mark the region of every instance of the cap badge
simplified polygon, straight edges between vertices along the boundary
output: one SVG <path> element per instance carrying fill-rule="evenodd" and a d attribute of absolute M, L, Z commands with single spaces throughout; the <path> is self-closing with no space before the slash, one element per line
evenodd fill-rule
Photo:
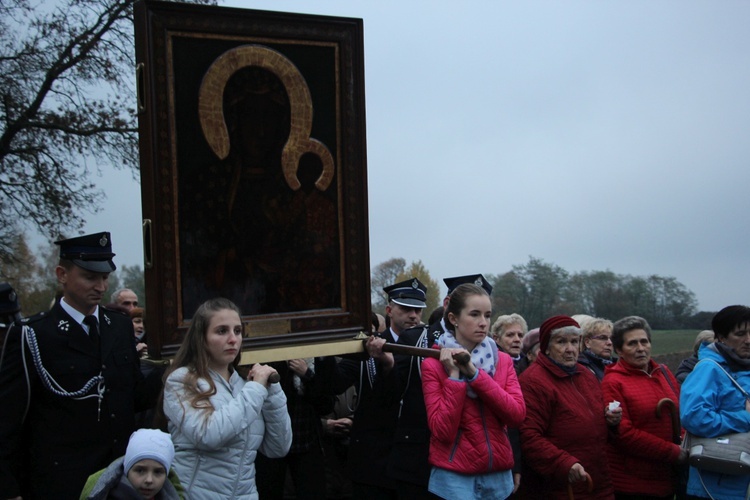
<path fill-rule="evenodd" d="M 103 235 L 99 241 L 100 246 L 104 247 L 107 245 L 108 241 L 106 235 Z"/>
<path fill-rule="evenodd" d="M 411 284 L 412 288 L 417 289 L 419 287 L 419 283 L 418 283 L 417 279 L 414 279 Z"/>
<path fill-rule="evenodd" d="M 483 285 L 483 281 L 481 277 L 478 277 L 474 282 L 474 284 L 481 287 Z"/>

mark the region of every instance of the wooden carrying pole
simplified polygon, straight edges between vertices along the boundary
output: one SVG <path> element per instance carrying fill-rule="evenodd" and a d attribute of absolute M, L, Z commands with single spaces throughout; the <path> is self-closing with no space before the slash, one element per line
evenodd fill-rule
<path fill-rule="evenodd" d="M 440 349 L 424 348 L 400 344 L 388 343 L 383 345 L 382 350 L 394 354 L 440 359 Z M 470 362 L 471 356 L 466 352 L 454 353 L 453 358 L 457 365 L 464 366 Z M 278 382 L 279 378 L 278 374 L 272 374 L 269 378 L 269 382 L 274 383 Z"/>
<path fill-rule="evenodd" d="M 410 356 L 427 357 L 436 359 L 440 358 L 440 349 L 424 348 L 399 344 L 387 343 L 382 347 L 383 351 L 395 354 L 409 355 Z M 454 361 L 461 366 L 467 365 L 470 360 L 470 354 L 464 352 L 460 352 L 453 355 Z"/>

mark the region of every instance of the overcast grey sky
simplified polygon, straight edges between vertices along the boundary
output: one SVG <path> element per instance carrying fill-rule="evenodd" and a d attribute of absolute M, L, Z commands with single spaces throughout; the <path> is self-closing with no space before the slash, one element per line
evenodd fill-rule
<path fill-rule="evenodd" d="M 674 276 L 696 294 L 701 309 L 714 310 L 733 303 L 750 304 L 750 194 L 750 1 L 464 1 L 232 1 L 221 3 L 228 6 L 362 18 L 364 22 L 371 267 L 392 257 L 422 261 L 435 279 L 471 273 L 502 273 L 534 256 L 572 271 L 610 270 L 618 274 Z M 114 173 L 100 180 L 109 198 L 107 210 L 88 221 L 86 231 L 111 230 L 119 263 L 142 264 L 140 194 L 129 173 Z"/>

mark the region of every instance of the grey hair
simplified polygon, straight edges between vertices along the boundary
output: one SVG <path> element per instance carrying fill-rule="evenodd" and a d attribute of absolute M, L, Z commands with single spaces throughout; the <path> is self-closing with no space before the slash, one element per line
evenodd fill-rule
<path fill-rule="evenodd" d="M 493 337 L 499 338 L 503 336 L 506 328 L 515 324 L 521 325 L 524 335 L 528 332 L 528 327 L 527 323 L 523 317 L 515 312 L 511 314 L 499 316 L 492 325 L 490 332 Z"/>
<path fill-rule="evenodd" d="M 622 349 L 624 341 L 624 334 L 630 331 L 640 329 L 644 330 L 646 332 L 648 340 L 651 341 L 651 328 L 646 319 L 638 316 L 628 316 L 616 321 L 613 325 L 612 341 L 615 349 Z"/>
<path fill-rule="evenodd" d="M 581 327 L 582 328 L 584 327 L 586 323 L 596 318 L 586 314 L 577 314 L 572 316 L 571 316 Z"/>
<path fill-rule="evenodd" d="M 112 293 L 111 298 L 111 302 L 117 303 L 121 294 L 125 292 L 130 292 L 135 293 L 132 289 L 126 288 L 121 288 Z"/>
<path fill-rule="evenodd" d="M 703 330 L 697 335 L 694 344 L 693 350 L 696 355 L 698 353 L 699 349 L 703 342 L 715 342 L 715 335 L 713 330 Z"/>
<path fill-rule="evenodd" d="M 556 336 L 568 334 L 574 334 L 580 336 L 582 333 L 581 328 L 571 325 L 566 326 L 552 330 L 550 333 L 550 340 Z"/>

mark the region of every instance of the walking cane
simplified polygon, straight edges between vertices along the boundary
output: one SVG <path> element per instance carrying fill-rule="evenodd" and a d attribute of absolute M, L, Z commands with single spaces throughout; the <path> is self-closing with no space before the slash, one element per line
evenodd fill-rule
<path fill-rule="evenodd" d="M 590 475 L 586 472 L 584 472 L 585 478 L 587 482 L 587 492 L 590 493 L 593 491 L 593 481 Z M 569 482 L 567 486 L 567 492 L 569 500 L 574 500 L 575 498 L 573 490 L 573 484 Z"/>
<path fill-rule="evenodd" d="M 666 406 L 671 415 L 672 425 L 672 441 L 676 444 L 681 444 L 681 426 L 679 413 L 677 411 L 675 402 L 669 398 L 663 398 L 657 403 L 656 410 L 656 417 L 661 419 L 662 407 Z"/>
<path fill-rule="evenodd" d="M 675 402 L 669 398 L 663 398 L 657 403 L 656 410 L 656 417 L 661 419 L 662 407 L 666 407 L 670 411 L 672 424 L 672 442 L 678 445 L 681 445 L 681 425 L 679 413 L 678 414 Z M 682 491 L 682 485 L 684 484 L 681 479 L 685 472 L 678 463 L 673 465 L 674 473 L 674 486 L 677 500 L 685 497 Z"/>

